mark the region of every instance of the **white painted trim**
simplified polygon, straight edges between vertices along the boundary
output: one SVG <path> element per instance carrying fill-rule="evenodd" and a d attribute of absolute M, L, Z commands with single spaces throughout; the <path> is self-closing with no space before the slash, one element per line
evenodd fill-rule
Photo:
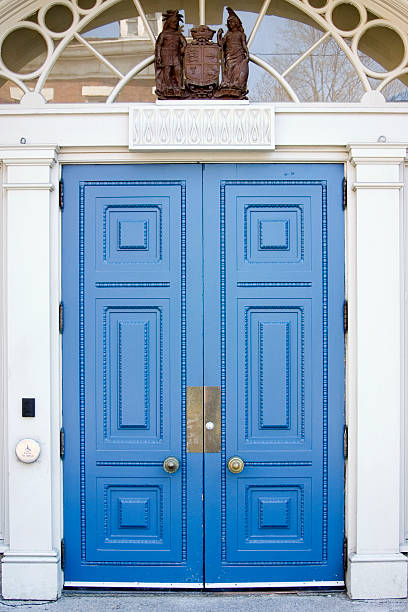
<path fill-rule="evenodd" d="M 375 554 L 362 554 L 350 553 L 349 558 L 353 563 L 367 564 L 386 563 L 408 563 L 407 558 L 403 555 L 399 553 L 393 553 L 385 554 L 387 553 Z"/>
<path fill-rule="evenodd" d="M 7 564 L 33 563 L 36 564 L 50 563 L 54 564 L 60 560 L 60 554 L 58 550 L 51 549 L 49 550 L 33 550 L 35 551 L 27 550 L 13 550 L 8 549 L 4 552 L 6 552 L 7 558 Z"/>
<path fill-rule="evenodd" d="M 201 151 L 197 152 L 185 151 L 151 151 L 148 155 L 144 152 L 129 152 L 128 147 L 68 147 L 62 146 L 60 151 L 59 160 L 61 164 L 115 163 L 133 164 L 154 163 L 190 163 L 194 162 L 207 163 L 313 163 L 346 163 L 349 157 L 345 146 L 311 147 L 278 147 L 273 151 Z"/>
<path fill-rule="evenodd" d="M 0 530 L 1 542 L 0 551 L 3 552 L 7 548 L 8 502 L 8 494 L 6 464 L 6 457 L 8 450 L 7 421 L 6 400 L 6 386 L 5 382 L 7 378 L 6 366 L 7 342 L 6 331 L 7 327 L 6 322 L 7 300 L 5 280 L 6 256 L 6 209 L 4 201 L 2 186 L 4 179 L 5 167 L 0 158 L 0 238 L 1 242 L 0 247 L 0 287 L 1 291 L 0 302 L 0 425 L 1 429 L 0 434 Z"/>
<path fill-rule="evenodd" d="M 123 103 L 99 104 L 95 103 L 81 104 L 68 104 L 54 103 L 40 106 L 35 108 L 12 104 L 0 104 L 0 116 L 6 116 L 29 115 L 33 116 L 44 115 L 63 115 L 67 116 L 78 115 L 128 115 L 130 106 L 153 108 L 160 106 L 159 103 L 141 103 L 135 104 Z M 408 102 L 394 103 L 388 103 L 382 106 L 366 106 L 360 103 L 296 103 L 288 102 L 274 104 L 275 114 L 304 114 L 335 115 L 342 114 L 355 115 L 408 115 Z M 252 103 L 248 106 L 256 107 L 258 103 Z M 214 104 L 221 104 L 220 100 Z"/>
<path fill-rule="evenodd" d="M 403 407 L 401 417 L 401 444 L 402 448 L 401 459 L 401 515 L 403 518 L 401 521 L 400 530 L 401 552 L 408 552 L 408 216 L 407 212 L 408 194 L 408 167 L 406 162 L 403 167 L 405 187 L 403 193 L 402 220 L 402 225 L 401 238 L 403 246 L 401 256 L 403 306 L 402 311 L 401 323 L 404 340 L 401 353 L 402 373 L 402 381 L 401 390 Z"/>
<path fill-rule="evenodd" d="M 398 183 L 376 182 L 378 183 L 370 182 L 365 182 L 367 183 L 359 182 L 361 183 L 355 182 L 352 187 L 354 191 L 360 189 L 374 189 L 372 188 L 381 189 L 396 189 L 398 190 L 404 188 L 404 183 Z"/>
<path fill-rule="evenodd" d="M 26 183 L 22 184 L 4 183 L 3 185 L 3 189 L 8 190 L 27 190 L 31 191 L 36 190 L 40 190 L 53 191 L 55 187 L 53 184 L 49 183 L 44 184 L 38 183 Z"/>

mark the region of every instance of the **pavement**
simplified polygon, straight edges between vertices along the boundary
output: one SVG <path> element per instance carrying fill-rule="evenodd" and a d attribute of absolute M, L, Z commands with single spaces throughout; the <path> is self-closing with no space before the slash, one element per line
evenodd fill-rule
<path fill-rule="evenodd" d="M 273 611 L 284 612 L 346 612 L 385 611 L 389 612 L 408 611 L 408 599 L 399 600 L 351 601 L 344 592 L 293 592 L 289 593 L 275 592 L 199 592 L 161 592 L 118 592 L 114 593 L 66 591 L 57 602 L 21 602 L 0 600 L 0 612 L 7 609 L 57 612 L 131 612 L 135 611 L 150 612 L 174 612 L 178 611 L 191 612 L 265 612 Z"/>

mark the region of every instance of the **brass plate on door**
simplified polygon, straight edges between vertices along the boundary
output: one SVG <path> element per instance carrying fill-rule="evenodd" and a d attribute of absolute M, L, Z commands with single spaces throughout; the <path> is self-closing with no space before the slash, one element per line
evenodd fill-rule
<path fill-rule="evenodd" d="M 187 391 L 187 452 L 196 453 L 203 453 L 203 399 L 204 395 L 203 391 L 203 387 L 198 387 L 188 386 Z"/>
<path fill-rule="evenodd" d="M 221 388 L 217 386 L 217 387 L 206 386 L 204 389 L 204 452 L 209 453 L 215 453 L 220 452 L 221 448 Z"/>
<path fill-rule="evenodd" d="M 220 452 L 221 446 L 221 391 L 220 387 L 197 387 L 189 386 L 187 389 L 187 452 L 196 453 L 203 453 L 201 452 L 213 453 Z"/>

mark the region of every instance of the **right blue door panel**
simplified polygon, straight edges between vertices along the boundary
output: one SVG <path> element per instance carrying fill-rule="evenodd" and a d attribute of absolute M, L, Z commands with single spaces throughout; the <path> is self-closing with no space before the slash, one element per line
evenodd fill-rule
<path fill-rule="evenodd" d="M 342 445 L 344 379 L 342 313 L 344 294 L 344 268 L 343 215 L 341 200 L 343 167 L 334 165 L 267 165 L 207 166 L 204 170 L 204 234 L 205 240 L 204 367 L 205 385 L 221 385 L 221 454 L 205 454 L 205 517 L 206 557 L 205 579 L 207 584 L 260 583 L 297 583 L 307 581 L 342 581 L 343 503 L 343 468 Z M 228 471 L 227 462 L 231 456 L 240 456 L 246 465 L 241 473 L 235 474 Z"/>

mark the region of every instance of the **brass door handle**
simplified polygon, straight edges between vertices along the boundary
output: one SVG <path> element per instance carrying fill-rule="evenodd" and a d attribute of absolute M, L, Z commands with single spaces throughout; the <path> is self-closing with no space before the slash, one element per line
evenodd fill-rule
<path fill-rule="evenodd" d="M 163 469 L 167 472 L 171 474 L 177 472 L 180 466 L 179 460 L 175 457 L 171 456 L 167 458 L 166 458 L 163 463 Z"/>
<path fill-rule="evenodd" d="M 245 465 L 243 460 L 239 457 L 235 456 L 229 459 L 228 464 L 228 468 L 232 473 L 237 474 L 243 471 Z"/>

